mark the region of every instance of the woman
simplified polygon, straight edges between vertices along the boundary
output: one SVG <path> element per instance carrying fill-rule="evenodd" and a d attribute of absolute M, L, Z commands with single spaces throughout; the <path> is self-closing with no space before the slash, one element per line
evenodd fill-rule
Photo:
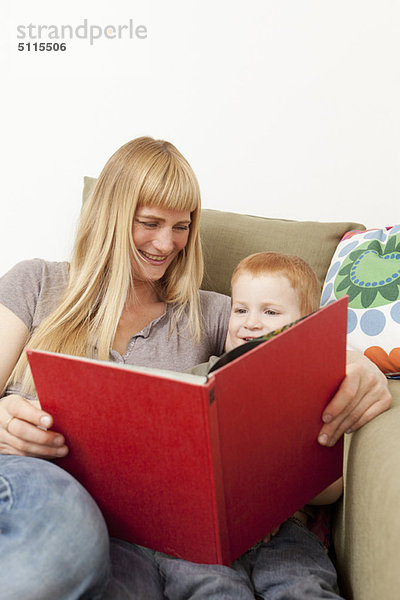
<path fill-rule="evenodd" d="M 155 367 L 182 370 L 222 352 L 229 313 L 229 299 L 211 292 L 198 292 L 203 269 L 199 238 L 200 193 L 195 175 L 182 155 L 170 143 L 139 137 L 120 148 L 104 167 L 91 198 L 83 209 L 71 263 L 48 263 L 36 260 L 19 264 L 0 281 L 0 347 L 8 350 L 0 356 L 0 383 L 5 389 L 0 405 L 0 523 L 3 545 L 0 587 L 4 598 L 155 598 L 164 598 L 162 583 L 151 551 L 112 541 L 113 578 L 110 574 L 109 542 L 104 522 L 94 502 L 75 480 L 53 464 L 37 459 L 63 457 L 68 451 L 63 436 L 51 430 L 52 417 L 39 408 L 35 399 L 33 383 L 22 351 L 27 342 L 29 347 Z M 330 418 L 321 433 L 334 440 L 356 422 L 356 427 L 389 406 L 390 401 L 382 380 L 373 367 L 356 360 L 350 368 L 350 373 L 329 408 Z M 188 579 L 194 580 L 199 567 L 185 563 Z"/>
<path fill-rule="evenodd" d="M 124 362 L 183 370 L 223 350 L 229 312 L 229 298 L 210 292 L 198 292 L 203 273 L 199 234 L 200 192 L 194 173 L 185 159 L 171 144 L 141 137 L 121 147 L 104 167 L 92 196 L 83 210 L 71 264 L 27 261 L 17 266 L 3 278 L 0 292 L 2 347 L 10 349 L 0 362 L 1 386 L 5 384 L 27 340 L 31 347 Z M 64 456 L 68 451 L 62 436 L 56 432 L 38 429 L 38 425 L 50 427 L 51 417 L 27 400 L 34 400 L 34 389 L 25 356 L 21 354 L 0 405 L 0 449 L 2 454 L 23 455 L 45 458 Z M 13 479 L 21 473 L 25 481 L 29 474 L 43 485 L 37 492 L 35 518 L 47 510 L 46 497 L 59 495 L 49 485 L 56 486 L 54 470 L 64 483 L 63 475 L 47 463 L 2 456 L 3 485 L 17 494 L 19 483 Z M 61 545 L 62 533 L 58 528 L 55 534 L 62 554 L 41 543 L 53 573 L 58 572 L 54 585 L 63 580 L 65 541 Z M 24 546 L 29 556 L 38 556 L 33 536 L 26 529 L 24 533 L 29 540 L 10 537 L 10 544 L 6 551 L 12 571 L 12 549 Z M 11 578 L 8 570 L 8 585 L 18 598 L 30 597 L 25 589 L 16 587 L 17 576 Z M 98 530 L 97 523 L 89 523 L 82 528 L 92 540 L 93 555 L 100 542 L 87 529 Z M 63 597 L 59 591 L 43 590 L 39 586 L 32 597 Z M 66 509 L 67 501 L 63 497 L 62 504 L 68 530 L 73 522 Z M 85 500 L 74 501 L 68 495 L 68 505 L 80 507 Z M 83 536 L 80 524 L 75 533 L 81 541 Z M 14 464 L 12 479 L 11 484 L 8 464 Z M 8 525 L 12 533 L 12 514 L 8 513 Z M 19 553 L 18 566 L 24 565 L 23 556 Z M 25 570 L 19 568 L 19 580 Z M 70 597 L 80 597 L 75 590 Z M 29 483 L 30 491 L 36 488 Z"/>

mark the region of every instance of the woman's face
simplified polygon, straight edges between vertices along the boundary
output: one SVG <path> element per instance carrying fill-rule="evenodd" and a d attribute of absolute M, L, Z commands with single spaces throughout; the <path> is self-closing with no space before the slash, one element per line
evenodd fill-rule
<path fill-rule="evenodd" d="M 138 279 L 156 281 L 161 279 L 167 269 L 177 255 L 187 244 L 191 220 L 190 211 L 178 211 L 169 209 L 152 207 L 141 207 L 136 210 L 133 226 L 133 240 L 136 248 L 141 257 L 140 272 L 133 274 Z"/>

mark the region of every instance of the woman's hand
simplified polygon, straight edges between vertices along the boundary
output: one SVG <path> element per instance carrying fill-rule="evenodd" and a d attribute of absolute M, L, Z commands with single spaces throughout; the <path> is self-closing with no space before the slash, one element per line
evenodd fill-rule
<path fill-rule="evenodd" d="M 8 454 L 28 456 L 51 459 L 65 456 L 68 452 L 64 437 L 55 432 L 45 430 L 52 426 L 53 417 L 19 395 L 10 395 L 0 399 L 0 454 Z"/>
<path fill-rule="evenodd" d="M 347 363 L 346 376 L 342 382 L 339 389 L 325 410 L 322 418 L 325 423 L 320 432 L 318 440 L 322 445 L 333 446 L 343 434 L 355 431 L 378 415 L 387 410 L 391 405 L 392 399 L 388 388 L 387 379 L 377 366 L 362 354 L 349 351 L 347 355 Z"/>

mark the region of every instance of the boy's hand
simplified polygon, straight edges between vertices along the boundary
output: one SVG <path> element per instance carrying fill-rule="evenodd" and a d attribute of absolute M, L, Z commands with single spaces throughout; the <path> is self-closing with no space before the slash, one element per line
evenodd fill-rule
<path fill-rule="evenodd" d="M 342 382 L 339 389 L 324 411 L 322 419 L 325 423 L 320 432 L 318 439 L 319 443 L 326 446 L 333 446 L 343 434 L 355 431 L 378 415 L 387 410 L 391 405 L 392 399 L 386 378 L 376 365 L 363 355 L 356 352 L 347 351 L 347 360 L 346 376 Z"/>
<path fill-rule="evenodd" d="M 274 536 L 279 532 L 281 525 L 280 525 L 275 528 L 262 539 L 262 540 L 264 543 L 268 543 L 271 539 Z"/>

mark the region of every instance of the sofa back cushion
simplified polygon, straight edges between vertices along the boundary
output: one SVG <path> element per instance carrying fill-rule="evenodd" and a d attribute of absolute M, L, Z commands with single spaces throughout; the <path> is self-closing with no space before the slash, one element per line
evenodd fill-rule
<path fill-rule="evenodd" d="M 203 208 L 201 218 L 201 235 L 205 266 L 205 273 L 202 285 L 203 289 L 215 291 L 229 295 L 231 274 L 240 260 L 250 254 L 261 251 L 276 251 L 297 255 L 307 261 L 315 271 L 322 287 L 331 259 L 340 240 L 347 231 L 366 229 L 362 224 L 347 222 L 332 223 L 284 220 L 245 215 Z M 91 194 L 96 183 L 96 178 L 84 177 L 83 201 Z"/>
<path fill-rule="evenodd" d="M 240 260 L 252 253 L 263 251 L 275 251 L 299 256 L 309 263 L 316 273 L 322 287 L 332 256 L 344 233 L 353 229 L 364 229 L 364 225 L 348 222 L 338 223 L 284 220 L 237 214 L 207 209 L 203 209 L 201 219 L 201 234 L 205 265 L 205 273 L 202 288 L 229 294 L 231 274 Z"/>

